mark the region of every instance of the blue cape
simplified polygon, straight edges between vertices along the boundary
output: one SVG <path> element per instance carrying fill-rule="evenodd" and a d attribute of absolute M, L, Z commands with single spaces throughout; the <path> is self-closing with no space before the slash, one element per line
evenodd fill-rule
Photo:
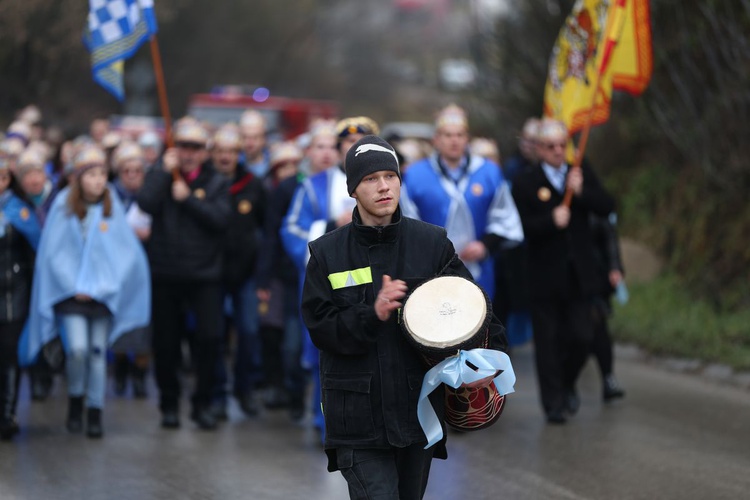
<path fill-rule="evenodd" d="M 109 344 L 113 343 L 123 334 L 148 325 L 150 320 L 151 294 L 149 266 L 143 247 L 126 221 L 123 208 L 115 193 L 113 186 L 109 186 L 112 203 L 112 215 L 104 218 L 101 203 L 91 206 L 89 216 L 90 220 L 85 241 L 82 234 L 81 222 L 74 214 L 70 214 L 66 202 L 70 190 L 66 188 L 56 197 L 48 216 L 37 252 L 28 325 L 19 343 L 19 365 L 32 364 L 43 346 L 56 337 L 54 305 L 77 294 L 85 294 L 106 305 L 112 314 Z"/>

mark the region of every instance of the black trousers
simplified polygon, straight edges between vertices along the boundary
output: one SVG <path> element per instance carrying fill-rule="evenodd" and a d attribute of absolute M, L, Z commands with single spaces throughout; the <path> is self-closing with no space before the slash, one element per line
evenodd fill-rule
<path fill-rule="evenodd" d="M 152 318 L 153 332 L 152 339 L 155 375 L 160 394 L 160 407 L 161 411 L 178 409 L 181 390 L 179 373 L 181 364 L 181 343 L 185 320 L 185 311 L 189 309 L 196 317 L 196 328 L 194 333 L 192 354 L 196 380 L 192 401 L 194 407 L 206 407 L 210 401 L 218 342 L 222 320 L 221 286 L 217 283 L 184 283 L 160 282 L 155 280 L 153 284 L 152 301 Z"/>
<path fill-rule="evenodd" d="M 0 420 L 14 416 L 17 402 L 19 379 L 19 370 L 17 364 L 17 354 L 18 342 L 24 326 L 25 320 L 0 323 Z"/>
<path fill-rule="evenodd" d="M 613 373 L 613 345 L 608 324 L 609 309 L 604 298 L 595 300 L 592 306 L 593 339 L 592 346 L 592 353 L 595 358 L 603 379 Z"/>
<path fill-rule="evenodd" d="M 573 388 L 590 352 L 593 333 L 591 318 L 591 302 L 586 299 L 536 301 L 532 305 L 532 319 L 535 351 L 536 369 L 542 404 L 545 413 L 565 410 L 565 392 Z"/>
<path fill-rule="evenodd" d="M 341 448 L 337 449 L 337 461 L 338 467 L 348 484 L 349 493 L 351 500 L 419 500 L 423 498 L 426 489 L 434 447 L 424 450 L 424 445 L 417 444 L 402 448 L 378 449 L 357 449 Z"/>

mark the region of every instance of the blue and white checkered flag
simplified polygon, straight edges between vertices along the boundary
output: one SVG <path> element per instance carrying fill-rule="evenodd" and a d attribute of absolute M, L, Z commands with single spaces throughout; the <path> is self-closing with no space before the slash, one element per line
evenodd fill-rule
<path fill-rule="evenodd" d="M 91 54 L 93 78 L 119 100 L 124 100 L 124 87 L 123 78 L 124 60 L 132 56 L 146 39 L 157 31 L 153 0 L 89 0 L 90 8 L 87 27 L 85 31 L 84 42 Z"/>

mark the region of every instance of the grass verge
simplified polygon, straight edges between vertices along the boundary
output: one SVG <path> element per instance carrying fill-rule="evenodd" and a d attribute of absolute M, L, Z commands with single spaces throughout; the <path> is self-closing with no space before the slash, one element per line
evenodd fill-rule
<path fill-rule="evenodd" d="M 635 284 L 630 287 L 630 299 L 626 305 L 615 304 L 615 310 L 611 322 L 612 334 L 617 341 L 633 343 L 654 354 L 699 359 L 706 362 L 726 364 L 739 371 L 750 371 L 750 311 L 727 312 L 718 311 L 706 301 L 693 299 L 675 275 L 665 274 L 648 283 Z"/>

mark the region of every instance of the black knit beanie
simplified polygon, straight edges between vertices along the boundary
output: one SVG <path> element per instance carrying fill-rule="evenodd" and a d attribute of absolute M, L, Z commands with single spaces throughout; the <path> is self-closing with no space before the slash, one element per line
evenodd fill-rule
<path fill-rule="evenodd" d="M 394 149 L 389 143 L 377 136 L 373 135 L 367 135 L 355 143 L 349 150 L 346 156 L 344 167 L 346 172 L 348 193 L 351 195 L 364 177 L 375 172 L 387 170 L 395 172 L 401 181 L 401 175 L 396 153 Z"/>

